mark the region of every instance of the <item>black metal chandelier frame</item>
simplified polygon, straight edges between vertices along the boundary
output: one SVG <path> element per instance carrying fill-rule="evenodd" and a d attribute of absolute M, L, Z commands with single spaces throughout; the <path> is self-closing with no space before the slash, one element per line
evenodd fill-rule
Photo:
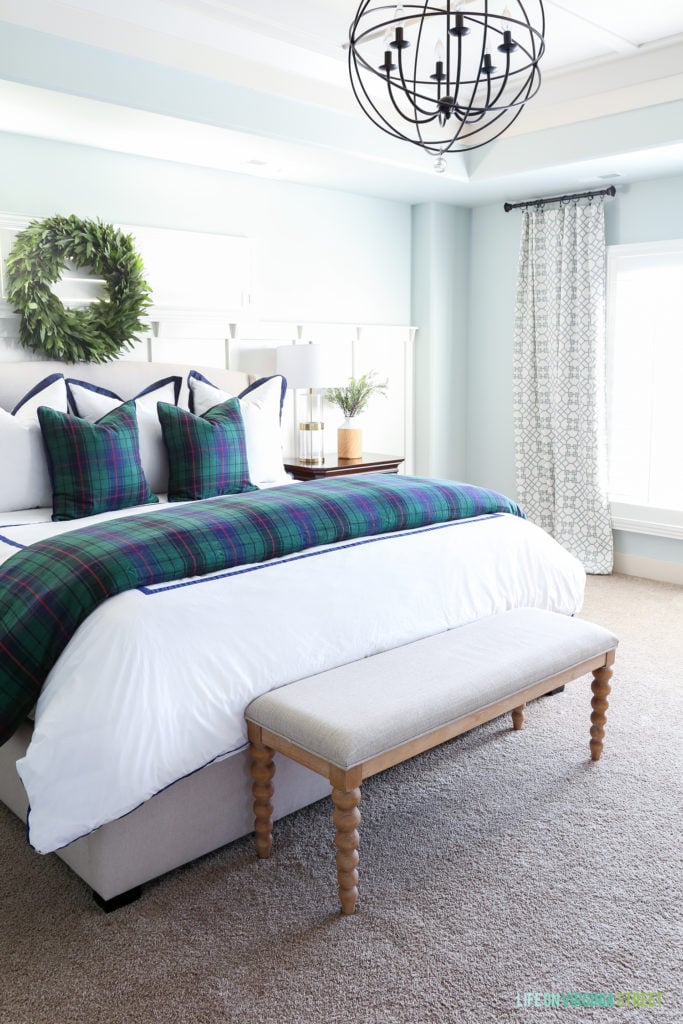
<path fill-rule="evenodd" d="M 475 149 L 495 140 L 508 129 L 540 87 L 541 76 L 538 64 L 545 50 L 545 17 L 542 0 L 536 0 L 540 15 L 540 27 L 533 26 L 523 0 L 511 0 L 521 12 L 521 17 L 512 17 L 506 10 L 503 14 L 491 12 L 489 0 L 483 0 L 483 10 L 467 11 L 448 0 L 439 5 L 430 0 L 420 3 L 372 6 L 374 0 L 362 0 L 349 31 L 349 75 L 356 99 L 368 117 L 386 134 L 419 146 L 432 155 L 442 158 L 445 153 Z M 441 58 L 433 61 L 434 72 L 427 77 L 419 77 L 424 26 L 433 18 L 445 19 Z M 476 27 L 483 30 L 475 77 L 463 77 L 465 37 Z M 380 110 L 370 94 L 364 75 L 371 76 L 368 81 L 384 81 L 392 108 L 401 120 L 396 125 Z M 370 63 L 359 48 L 381 35 L 385 37 L 384 63 L 377 67 Z M 419 22 L 412 63 L 404 58 L 404 52 L 412 45 L 405 36 L 404 23 Z M 442 137 L 425 138 L 424 127 L 435 124 L 442 129 L 450 128 Z M 493 62 L 493 46 L 505 62 L 500 72 Z M 407 125 L 411 126 L 413 135 L 407 133 Z M 372 15 L 379 15 L 381 20 L 373 20 Z M 394 17 L 384 16 L 391 11 Z"/>

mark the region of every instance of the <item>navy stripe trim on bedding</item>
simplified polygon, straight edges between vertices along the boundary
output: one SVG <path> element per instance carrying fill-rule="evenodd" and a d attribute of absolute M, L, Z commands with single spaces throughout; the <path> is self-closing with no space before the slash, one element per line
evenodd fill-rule
<path fill-rule="evenodd" d="M 140 592 L 147 596 L 153 596 L 175 590 L 198 586 L 233 577 L 277 568 L 304 559 L 323 557 L 337 551 L 394 540 L 457 526 L 464 526 L 474 522 L 479 523 L 484 520 L 498 518 L 502 513 L 495 513 L 489 515 L 454 521 L 394 534 L 375 536 L 346 543 L 339 543 L 321 550 L 308 550 L 303 553 L 257 564 L 206 575 L 202 577 L 173 583 L 139 587 Z"/>
<path fill-rule="evenodd" d="M 0 535 L 0 542 L 17 549 L 22 550 L 27 546 L 20 543 L 4 536 L 5 535 Z M 9 524 L 12 525 L 17 525 L 19 526 L 24 524 Z"/>
<path fill-rule="evenodd" d="M 35 543 L 11 556 L 0 569 L 0 745 L 10 737 L 36 701 L 45 678 L 81 623 L 107 598 L 142 586 L 199 576 L 225 569 L 266 561 L 314 547 L 497 512 L 525 515 L 514 502 L 495 492 L 461 483 L 371 473 L 228 496 L 95 524 Z"/>

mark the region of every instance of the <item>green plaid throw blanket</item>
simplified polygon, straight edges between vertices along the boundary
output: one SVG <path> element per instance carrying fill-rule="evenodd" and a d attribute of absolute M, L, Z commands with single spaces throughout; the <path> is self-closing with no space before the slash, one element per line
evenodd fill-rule
<path fill-rule="evenodd" d="M 218 498 L 212 500 L 91 525 L 33 544 L 10 557 L 0 569 L 0 745 L 10 737 L 35 702 L 46 676 L 81 623 L 107 598 L 139 587 L 201 575 L 291 554 L 311 547 L 497 512 L 525 515 L 515 503 L 497 493 L 460 483 L 378 474 L 341 478 Z"/>

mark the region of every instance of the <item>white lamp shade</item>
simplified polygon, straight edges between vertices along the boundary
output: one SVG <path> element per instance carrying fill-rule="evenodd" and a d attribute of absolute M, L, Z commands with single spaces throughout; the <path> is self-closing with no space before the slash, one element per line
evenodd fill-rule
<path fill-rule="evenodd" d="M 322 388 L 328 386 L 323 363 L 323 353 L 322 346 L 317 344 L 294 344 L 276 348 L 276 358 L 277 372 L 285 376 L 289 389 L 306 388 Z"/>

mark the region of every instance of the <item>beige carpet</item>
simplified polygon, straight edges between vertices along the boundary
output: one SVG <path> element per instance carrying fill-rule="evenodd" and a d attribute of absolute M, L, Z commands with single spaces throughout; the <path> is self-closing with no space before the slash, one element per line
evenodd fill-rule
<path fill-rule="evenodd" d="M 138 902 L 106 917 L 95 907 L 87 890 L 56 857 L 38 857 L 23 843 L 22 824 L 3 808 L 0 818 L 2 925 L 0 929 L 1 1024 L 108 1024 L 356 1022 L 363 1024 L 478 1024 L 519 1019 L 517 993 L 662 991 L 661 1009 L 528 1009 L 526 1018 L 540 1021 L 683 1021 L 680 939 L 676 906 L 681 887 L 680 764 L 683 657 L 683 588 L 617 576 L 590 579 L 584 615 L 611 628 L 622 637 L 602 762 L 588 762 L 589 680 L 573 683 L 564 694 L 533 703 L 523 732 L 514 734 L 502 718 L 365 784 L 362 806 L 362 902 L 355 918 L 338 917 L 329 813 L 324 801 L 275 826 L 275 854 L 270 862 L 257 863 L 248 839 L 149 885 Z"/>

